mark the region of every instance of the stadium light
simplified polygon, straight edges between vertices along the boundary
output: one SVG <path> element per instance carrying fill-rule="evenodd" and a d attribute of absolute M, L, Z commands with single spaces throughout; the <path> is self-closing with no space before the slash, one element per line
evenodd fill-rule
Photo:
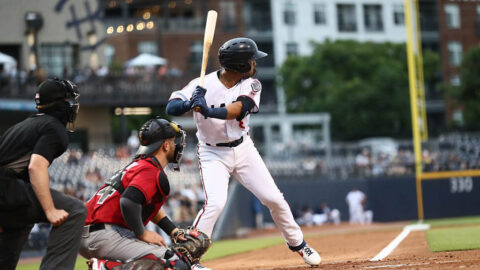
<path fill-rule="evenodd" d="M 127 107 L 123 108 L 117 107 L 114 111 L 115 115 L 119 116 L 123 114 L 124 115 L 151 115 L 152 111 L 153 110 L 149 107 Z"/>
<path fill-rule="evenodd" d="M 153 21 L 149 21 L 146 25 L 147 30 L 148 29 L 152 29 L 154 26 L 154 22 Z"/>

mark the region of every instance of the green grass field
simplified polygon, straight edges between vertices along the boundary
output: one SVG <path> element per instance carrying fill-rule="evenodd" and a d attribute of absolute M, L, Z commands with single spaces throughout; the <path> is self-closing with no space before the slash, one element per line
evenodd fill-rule
<path fill-rule="evenodd" d="M 435 219 L 425 220 L 424 223 L 429 224 L 433 227 L 444 226 L 465 225 L 471 225 L 480 224 L 480 216 L 469 216 L 465 217 L 451 218 Z"/>
<path fill-rule="evenodd" d="M 480 249 L 480 216 L 471 216 L 473 217 L 449 218 L 445 219 L 427 220 L 423 223 L 429 223 L 433 228 L 426 232 L 426 236 L 429 248 L 432 252 L 451 251 L 465 250 Z"/>
<path fill-rule="evenodd" d="M 40 265 L 40 263 L 31 263 L 27 264 L 17 265 L 16 270 L 38 270 Z M 88 261 L 79 255 L 79 259 L 78 257 L 75 267 L 75 270 L 83 270 L 87 269 L 86 261 Z"/>
<path fill-rule="evenodd" d="M 264 248 L 275 245 L 285 243 L 282 237 L 263 237 L 261 238 L 255 238 L 232 240 L 226 240 L 215 242 L 205 255 L 204 258 L 205 261 L 230 255 L 235 254 L 241 253 Z M 18 265 L 16 269 L 19 270 L 38 270 L 40 263 L 32 263 L 26 264 Z M 79 258 L 76 263 L 75 270 L 82 270 L 87 269 L 86 260 L 79 256 Z"/>
<path fill-rule="evenodd" d="M 458 227 L 438 229 L 433 229 L 426 232 L 426 235 L 429 248 L 432 252 L 448 251 L 465 250 L 480 249 L 480 226 L 470 226 L 466 227 Z"/>

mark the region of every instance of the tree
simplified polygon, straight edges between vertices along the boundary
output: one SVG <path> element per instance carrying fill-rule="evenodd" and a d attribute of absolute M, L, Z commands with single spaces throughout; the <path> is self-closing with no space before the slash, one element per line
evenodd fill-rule
<path fill-rule="evenodd" d="M 354 140 L 366 137 L 378 136 L 411 137 L 411 126 L 408 75 L 405 44 L 379 43 L 362 43 L 355 41 L 327 41 L 322 44 L 314 43 L 314 49 L 312 55 L 303 57 L 295 56 L 287 58 L 280 71 L 283 79 L 282 83 L 286 94 L 288 112 L 329 112 L 332 118 L 331 125 L 332 134 L 335 139 L 348 140 Z M 425 50 L 424 55 L 425 76 L 433 76 L 439 65 L 438 55 Z"/>
<path fill-rule="evenodd" d="M 465 55 L 464 55 L 460 69 L 460 79 L 461 83 L 459 87 L 448 87 L 449 94 L 457 100 L 458 100 L 463 108 L 463 128 L 470 131 L 476 131 L 480 130 L 480 75 L 480 47 L 476 47 L 468 51 Z"/>

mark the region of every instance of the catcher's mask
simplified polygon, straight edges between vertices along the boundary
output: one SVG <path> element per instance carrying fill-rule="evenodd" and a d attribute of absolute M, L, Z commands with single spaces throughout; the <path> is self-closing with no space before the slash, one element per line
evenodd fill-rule
<path fill-rule="evenodd" d="M 179 171 L 180 162 L 182 158 L 185 145 L 186 145 L 186 134 L 180 125 L 172 121 L 171 121 L 157 117 L 146 122 L 141 128 L 139 132 L 139 138 L 141 146 L 139 148 L 136 154 L 137 157 L 146 156 L 150 156 L 164 143 L 166 139 L 174 138 L 175 149 L 172 160 L 167 160 L 172 163 L 174 171 Z"/>
<path fill-rule="evenodd" d="M 62 117 L 62 121 L 70 124 L 69 131 L 73 131 L 76 118 L 80 105 L 78 99 L 80 95 L 78 91 L 78 86 L 74 83 L 68 80 L 61 80 L 57 78 L 48 79 L 40 84 L 36 92 L 35 97 L 36 108 L 41 112 L 48 112 L 51 110 L 60 110 L 65 112 L 65 116 Z"/>

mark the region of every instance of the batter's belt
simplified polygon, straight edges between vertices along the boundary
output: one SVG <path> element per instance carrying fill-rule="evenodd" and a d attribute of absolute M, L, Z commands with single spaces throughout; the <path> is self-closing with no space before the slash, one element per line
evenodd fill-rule
<path fill-rule="evenodd" d="M 222 143 L 218 143 L 214 145 L 208 143 L 204 143 L 209 146 L 226 147 L 235 147 L 239 145 L 243 142 L 243 136 L 238 139 L 230 142 Z"/>

